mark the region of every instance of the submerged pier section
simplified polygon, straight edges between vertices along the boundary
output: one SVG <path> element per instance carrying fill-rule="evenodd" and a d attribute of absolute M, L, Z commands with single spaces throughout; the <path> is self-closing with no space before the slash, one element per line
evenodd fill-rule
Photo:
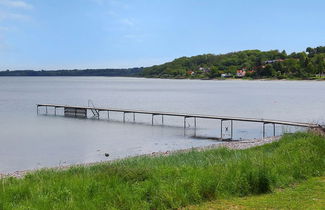
<path fill-rule="evenodd" d="M 64 110 L 64 116 L 69 117 L 87 118 L 87 109 L 83 108 L 77 108 L 69 107 L 65 107 Z"/>
<path fill-rule="evenodd" d="M 129 113 L 133 114 L 133 122 L 137 121 L 135 119 L 136 114 L 142 114 L 151 115 L 151 124 L 154 125 L 154 116 L 161 116 L 161 124 L 164 125 L 164 116 L 168 116 L 181 117 L 184 119 L 184 130 L 186 126 L 187 119 L 193 119 L 195 132 L 197 127 L 197 119 L 207 119 L 220 120 L 221 125 L 220 136 L 220 140 L 233 140 L 233 128 L 234 130 L 233 121 L 261 123 L 263 131 L 263 138 L 265 138 L 265 125 L 269 124 L 273 125 L 273 135 L 276 136 L 276 125 L 284 125 L 291 126 L 308 128 L 313 129 L 318 128 L 322 128 L 322 126 L 317 124 L 298 122 L 285 121 L 277 120 L 271 120 L 251 118 L 235 117 L 218 116 L 212 115 L 194 114 L 180 113 L 164 112 L 152 111 L 136 110 L 126 109 L 104 108 L 100 107 L 78 106 L 61 105 L 49 104 L 37 104 L 37 114 L 39 114 L 39 108 L 44 106 L 45 110 L 45 114 L 48 114 L 48 108 L 54 108 L 54 115 L 57 115 L 57 109 L 63 109 L 64 113 L 64 116 L 68 117 L 87 118 L 88 116 L 88 111 L 92 112 L 93 116 L 99 119 L 102 112 L 106 112 L 109 120 L 110 112 L 118 112 L 123 113 L 123 121 L 125 124 L 125 114 Z M 223 123 L 227 121 L 230 122 L 230 138 L 223 138 Z"/>

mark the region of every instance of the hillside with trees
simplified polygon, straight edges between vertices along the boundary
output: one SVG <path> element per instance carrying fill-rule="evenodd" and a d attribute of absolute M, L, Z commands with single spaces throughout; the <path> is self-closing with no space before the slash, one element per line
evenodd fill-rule
<path fill-rule="evenodd" d="M 287 78 L 298 79 L 309 79 L 324 76 L 325 70 L 325 47 L 320 47 L 312 48 L 308 47 L 305 52 L 294 52 L 288 55 L 285 50 L 281 52 L 277 50 L 266 51 L 254 50 L 248 50 L 217 55 L 211 54 L 200 55 L 191 57 L 182 57 L 167 63 L 146 68 L 141 72 L 141 76 L 146 77 L 169 78 L 192 78 L 211 79 L 225 77 L 243 77 L 256 79 L 261 78 L 268 78 L 283 79 Z"/>
<path fill-rule="evenodd" d="M 171 62 L 144 68 L 114 69 L 103 69 L 67 70 L 35 71 L 31 70 L 15 71 L 0 71 L 0 76 L 127 76 L 132 76 L 154 78 L 178 78 L 201 79 L 234 78 L 244 78 L 259 79 L 263 78 L 284 79 L 308 79 L 325 78 L 325 46 L 313 48 L 309 47 L 304 52 L 294 52 L 288 55 L 286 51 L 270 50 L 272 51 L 249 50 L 216 55 L 214 54 L 207 54 L 190 57 L 184 57 L 178 58 Z"/>

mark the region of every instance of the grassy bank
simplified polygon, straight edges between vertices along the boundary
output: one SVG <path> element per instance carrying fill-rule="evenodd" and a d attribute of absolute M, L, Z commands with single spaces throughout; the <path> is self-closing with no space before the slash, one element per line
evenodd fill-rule
<path fill-rule="evenodd" d="M 278 142 L 254 148 L 238 151 L 222 148 L 199 152 L 195 151 L 177 154 L 166 157 L 138 157 L 112 163 L 88 167 L 75 167 L 65 171 L 45 170 L 28 175 L 23 179 L 10 178 L 1 180 L 0 193 L 0 205 L 5 209 L 128 209 L 161 209 L 176 208 L 200 203 L 205 201 L 260 194 L 270 192 L 279 187 L 287 187 L 292 184 L 314 176 L 324 176 L 325 168 L 325 138 L 308 133 L 299 133 L 291 135 L 286 135 Z"/>
<path fill-rule="evenodd" d="M 259 195 L 245 197 L 224 199 L 205 203 L 195 206 L 190 206 L 183 209 L 192 210 L 225 209 L 311 209 L 315 210 L 320 209 L 324 209 L 325 203 L 325 177 L 318 177 L 316 178 L 311 178 L 298 184 L 285 189 L 277 189 L 274 193 Z"/>

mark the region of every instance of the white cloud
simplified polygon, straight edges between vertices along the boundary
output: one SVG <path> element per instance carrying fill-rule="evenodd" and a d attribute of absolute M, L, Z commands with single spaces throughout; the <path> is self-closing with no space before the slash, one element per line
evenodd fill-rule
<path fill-rule="evenodd" d="M 104 0 L 89 0 L 97 4 L 102 5 L 104 2 Z"/>
<path fill-rule="evenodd" d="M 24 1 L 20 0 L 0 0 L 0 4 L 5 6 L 8 7 L 13 8 L 28 9 L 32 9 L 33 7 L 32 5 Z"/>
<path fill-rule="evenodd" d="M 30 19 L 29 16 L 21 14 L 10 12 L 0 11 L 0 21 L 7 20 L 14 20 L 25 21 Z"/>
<path fill-rule="evenodd" d="M 2 53 L 7 52 L 10 47 L 9 43 L 7 43 L 7 39 L 5 38 L 9 35 L 8 34 L 13 32 L 12 29 L 17 27 L 17 23 L 18 23 L 22 21 L 30 21 L 31 19 L 30 15 L 28 13 L 31 11 L 26 11 L 33 8 L 33 6 L 25 1 L 23 0 L 0 0 L 0 53 Z"/>
<path fill-rule="evenodd" d="M 0 26 L 0 31 L 9 31 L 9 27 L 4 26 Z"/>
<path fill-rule="evenodd" d="M 30 17 L 23 12 L 22 9 L 32 9 L 33 7 L 32 5 L 27 3 L 27 2 L 20 0 L 0 0 L 0 21 L 9 20 L 25 21 L 30 19 Z"/>
<path fill-rule="evenodd" d="M 120 22 L 125 25 L 130 26 L 130 27 L 135 26 L 135 21 L 133 19 L 129 18 L 124 18 L 120 19 Z"/>

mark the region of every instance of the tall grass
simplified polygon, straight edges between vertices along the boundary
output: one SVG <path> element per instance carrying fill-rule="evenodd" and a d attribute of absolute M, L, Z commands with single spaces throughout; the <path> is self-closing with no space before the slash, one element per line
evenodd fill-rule
<path fill-rule="evenodd" d="M 211 200 L 233 196 L 243 196 L 270 192 L 277 187 L 285 187 L 292 183 L 314 176 L 323 176 L 325 171 L 325 138 L 308 133 L 298 133 L 296 134 L 286 135 L 278 142 L 258 147 L 240 151 L 231 150 L 223 148 L 199 152 L 195 151 L 176 154 L 166 157 L 140 157 L 88 167 L 74 167 L 66 171 L 46 170 L 38 171 L 28 175 L 23 179 L 8 178 L 1 180 L 0 193 L 0 210 L 2 205 L 4 209 L 171 209 Z"/>

